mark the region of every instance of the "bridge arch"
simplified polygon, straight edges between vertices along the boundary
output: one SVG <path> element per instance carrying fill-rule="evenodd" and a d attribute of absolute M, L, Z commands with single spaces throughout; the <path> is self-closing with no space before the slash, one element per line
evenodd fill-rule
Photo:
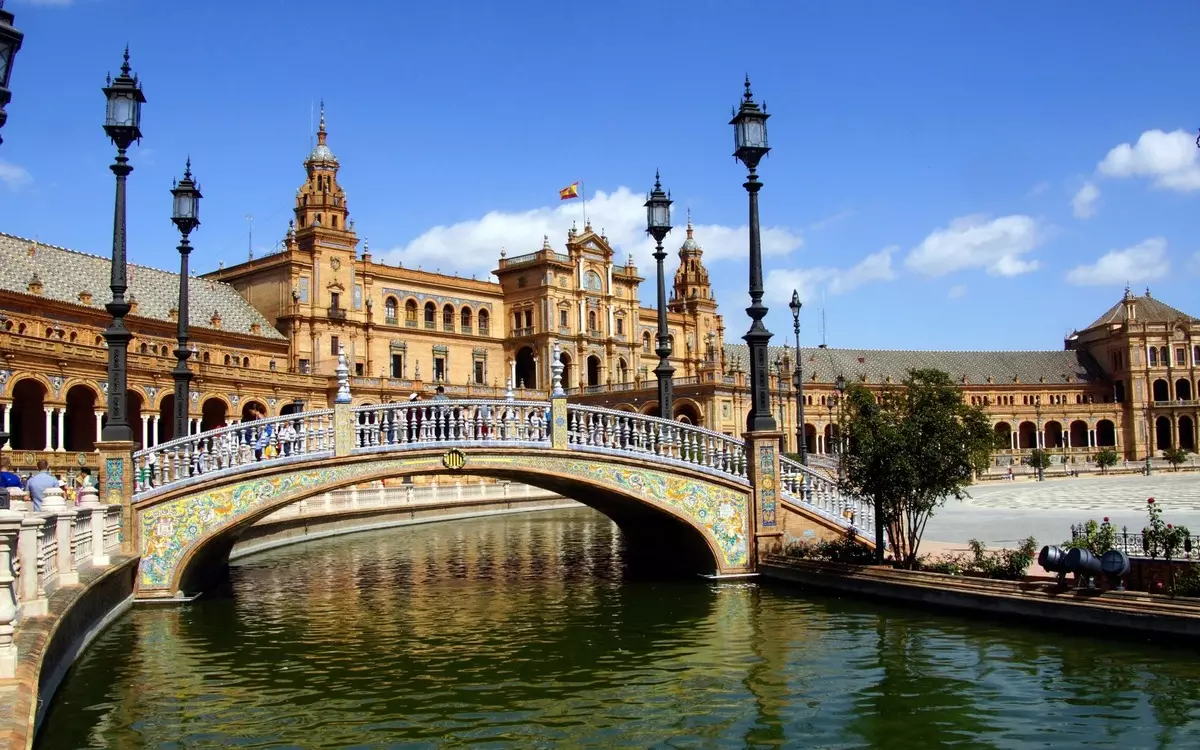
<path fill-rule="evenodd" d="M 466 465 L 458 471 L 446 467 L 444 447 L 432 447 L 399 455 L 361 454 L 335 459 L 313 458 L 205 482 L 152 495 L 135 503 L 135 535 L 141 558 L 138 576 L 139 596 L 152 598 L 199 592 L 224 577 L 230 551 L 244 529 L 278 509 L 334 489 L 380 480 L 417 476 L 480 476 L 528 483 L 574 499 L 605 514 L 621 527 L 635 556 L 645 551 L 669 552 L 674 562 L 694 572 L 735 573 L 750 569 L 748 487 L 686 469 L 655 470 L 634 458 L 588 456 L 550 450 L 538 456 L 518 455 L 500 448 L 465 449 Z"/>

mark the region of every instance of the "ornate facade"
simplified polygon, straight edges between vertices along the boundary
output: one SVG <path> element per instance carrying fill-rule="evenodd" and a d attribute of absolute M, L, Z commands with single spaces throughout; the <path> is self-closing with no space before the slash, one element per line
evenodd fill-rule
<path fill-rule="evenodd" d="M 560 251 L 547 236 L 538 250 L 517 257 L 501 252 L 492 282 L 376 262 L 356 231 L 322 114 L 316 146 L 309 154 L 281 251 L 190 280 L 194 431 L 237 421 L 256 404 L 269 416 L 332 403 L 338 350 L 344 349 L 351 367 L 355 404 L 400 400 L 440 385 L 453 397 L 544 397 L 550 388 L 552 351 L 559 345 L 569 395 L 575 400 L 646 414 L 657 410 L 654 375 L 656 310 L 642 305 L 638 292 L 644 279 L 630 258 L 621 265 L 603 230 L 572 227 Z M 806 348 L 801 351 L 806 442 L 811 453 L 832 452 L 838 443 L 837 376 L 878 388 L 900 382 L 913 367 L 935 367 L 951 373 L 972 402 L 985 406 L 1010 449 L 997 456 L 1002 464 L 1039 445 L 1062 460 L 1087 460 L 1101 447 L 1112 446 L 1129 461 L 1175 446 L 1196 451 L 1200 418 L 1200 321 L 1151 297 L 1127 294 L 1092 324 L 1069 336 L 1062 351 L 940 352 Z M 0 411 L 12 438 L 5 451 L 23 469 L 45 454 L 60 468 L 94 464 L 93 445 L 104 417 L 108 260 L 0 233 Z M 689 218 L 667 309 L 676 387 L 675 418 L 740 435 L 748 402 L 745 345 L 725 343 L 725 328 Z M 135 439 L 147 446 L 171 439 L 176 274 L 135 266 L 130 270 L 130 403 Z M 796 353 L 788 347 L 772 347 L 772 400 L 788 452 L 797 450 L 797 390 L 791 381 Z"/>

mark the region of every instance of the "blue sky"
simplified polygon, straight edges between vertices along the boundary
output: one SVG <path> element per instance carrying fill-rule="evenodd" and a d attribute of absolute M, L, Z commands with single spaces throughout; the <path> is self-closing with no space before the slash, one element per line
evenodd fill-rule
<path fill-rule="evenodd" d="M 829 345 L 881 348 L 1014 349 L 1059 347 L 1066 332 L 1089 323 L 1119 298 L 1125 283 L 1198 315 L 1200 152 L 1192 142 L 1200 119 L 1189 49 L 1200 20 L 1198 3 L 1034 2 L 793 2 L 410 3 L 286 1 L 180 3 L 149 0 L 7 0 L 26 39 L 16 62 L 0 160 L 0 230 L 94 253 L 110 252 L 112 211 L 111 149 L 102 132 L 104 74 L 117 69 L 126 40 L 148 97 L 129 195 L 130 255 L 135 262 L 169 268 L 177 264 L 168 190 L 188 154 L 205 193 L 195 259 L 202 271 L 246 257 L 250 214 L 257 253 L 268 251 L 283 235 L 311 141 L 310 106 L 322 98 L 356 229 L 377 259 L 484 277 L 503 247 L 512 255 L 536 250 L 545 232 L 560 249 L 580 203 L 558 203 L 556 190 L 583 178 L 593 221 L 653 279 L 641 204 L 658 167 L 676 202 L 672 250 L 682 242 L 685 208 L 691 207 L 732 341 L 746 329 L 745 172 L 731 157 L 730 110 L 749 71 L 756 96 L 769 102 L 772 153 L 760 168 L 771 330 L 792 340 L 786 301 L 795 285 L 805 297 L 804 340 L 817 343 L 823 298 Z"/>

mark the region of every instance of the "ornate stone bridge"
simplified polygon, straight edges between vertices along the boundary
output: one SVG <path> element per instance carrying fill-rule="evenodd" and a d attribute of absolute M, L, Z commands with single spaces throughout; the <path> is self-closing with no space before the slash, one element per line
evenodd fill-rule
<path fill-rule="evenodd" d="M 778 435 L 757 433 L 742 439 L 659 418 L 567 403 L 565 395 L 548 401 L 490 400 L 422 401 L 356 407 L 340 402 L 334 408 L 253 421 L 195 435 L 132 454 L 105 453 L 106 500 L 125 502 L 123 545 L 140 556 L 138 598 L 169 598 L 198 592 L 224 571 L 230 549 L 243 529 L 282 507 L 336 488 L 382 479 L 419 475 L 464 474 L 514 480 L 545 488 L 600 510 L 617 522 L 629 540 L 693 562 L 701 571 L 724 575 L 754 572 L 759 555 L 793 539 L 824 537 L 872 528 L 871 507 L 855 498 L 843 497 L 825 476 L 777 455 Z M 133 490 L 118 498 L 123 485 Z"/>

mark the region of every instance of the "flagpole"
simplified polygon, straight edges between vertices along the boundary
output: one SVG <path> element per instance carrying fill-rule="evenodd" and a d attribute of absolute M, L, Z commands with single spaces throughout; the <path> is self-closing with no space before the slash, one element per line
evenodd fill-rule
<path fill-rule="evenodd" d="M 584 230 L 588 226 L 588 222 L 586 208 L 586 192 L 585 183 L 581 178 L 580 183 L 580 194 L 582 199 Z"/>

